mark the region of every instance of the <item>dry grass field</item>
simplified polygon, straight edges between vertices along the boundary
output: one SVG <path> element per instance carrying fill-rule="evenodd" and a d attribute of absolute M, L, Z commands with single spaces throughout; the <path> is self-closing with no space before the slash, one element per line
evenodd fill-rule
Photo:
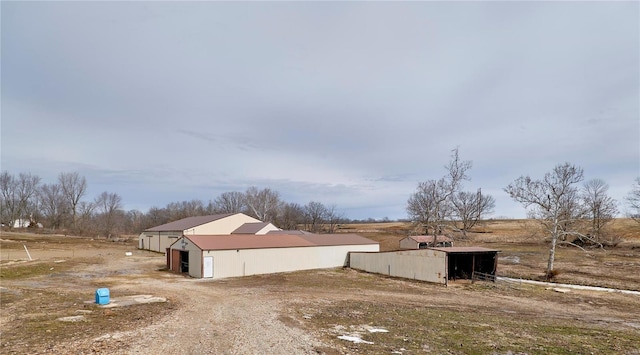
<path fill-rule="evenodd" d="M 164 255 L 136 250 L 134 240 L 112 241 L 53 235 L 40 235 L 2 232 L 0 243 L 0 354 L 68 353 L 143 354 L 171 353 L 254 354 L 258 353 L 333 354 L 444 354 L 640 354 L 640 296 L 617 293 L 572 290 L 564 293 L 545 287 L 513 283 L 460 282 L 448 287 L 363 273 L 348 269 L 330 269 L 217 280 L 197 280 L 163 271 Z M 581 250 L 574 247 L 560 247 L 557 254 L 558 282 L 640 290 L 640 225 L 630 220 L 617 220 L 610 230 L 622 239 L 616 247 Z M 456 240 L 456 245 L 476 245 L 500 250 L 498 271 L 499 275 L 533 279 L 541 278 L 546 264 L 547 246 L 533 221 L 486 221 L 466 240 Z M 402 223 L 343 225 L 341 231 L 357 233 L 379 241 L 383 250 L 397 249 L 398 241 L 408 233 L 409 226 Z M 167 302 L 104 309 L 92 303 L 96 288 L 109 287 L 113 298 L 139 294 L 148 294 L 167 298 Z M 59 318 L 83 315 L 81 322 L 62 322 Z M 28 262 L 24 244 L 34 260 Z M 345 339 L 365 341 L 357 343 Z"/>

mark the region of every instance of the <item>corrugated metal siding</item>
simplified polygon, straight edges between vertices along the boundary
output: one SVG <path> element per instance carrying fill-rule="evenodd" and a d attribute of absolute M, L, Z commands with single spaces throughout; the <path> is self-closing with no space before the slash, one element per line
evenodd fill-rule
<path fill-rule="evenodd" d="M 340 267 L 345 266 L 348 261 L 348 252 L 353 251 L 379 251 L 379 245 L 351 245 L 310 247 L 276 248 L 233 250 L 205 251 L 203 256 L 213 256 L 214 269 L 213 274 L 214 279 L 243 276 L 314 269 Z"/>
<path fill-rule="evenodd" d="M 241 226 L 246 223 L 252 223 L 261 222 L 261 221 L 249 216 L 242 214 L 236 214 L 189 229 L 184 230 L 184 235 L 228 235 Z"/>
<path fill-rule="evenodd" d="M 181 236 L 180 232 L 142 232 L 139 237 L 139 246 L 141 249 L 154 251 L 161 252 L 166 252 L 166 248 L 167 248 Z"/>
<path fill-rule="evenodd" d="M 421 250 L 412 250 L 378 253 L 362 253 L 352 252 L 350 255 L 350 267 L 356 269 L 369 272 L 430 282 L 446 284 L 446 253 L 442 251 L 423 249 Z"/>

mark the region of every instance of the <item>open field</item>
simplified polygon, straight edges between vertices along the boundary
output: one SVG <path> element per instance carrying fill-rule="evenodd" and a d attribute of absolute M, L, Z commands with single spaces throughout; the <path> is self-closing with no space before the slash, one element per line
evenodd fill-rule
<path fill-rule="evenodd" d="M 357 272 L 349 269 L 320 270 L 210 281 L 190 279 L 164 271 L 164 255 L 137 250 L 133 240 L 117 242 L 73 237 L 11 233 L 3 233 L 0 239 L 0 353 L 97 353 L 144 354 L 173 353 L 254 354 L 258 353 L 325 354 L 414 354 L 418 353 L 489 354 L 605 353 L 640 354 L 640 296 L 590 291 L 556 292 L 550 288 L 513 283 L 458 283 L 448 287 Z M 614 225 L 624 238 L 618 247 L 583 251 L 567 247 L 560 248 L 558 254 L 559 282 L 584 284 L 640 290 L 640 228 L 623 219 Z M 456 241 L 457 245 L 478 245 L 501 250 L 498 274 L 535 279 L 542 276 L 547 256 L 547 247 L 526 221 L 494 221 L 486 224 L 466 241 Z M 167 298 L 168 302 L 104 309 L 92 303 L 95 289 L 108 286 L 112 298 L 138 294 L 148 294 Z M 386 250 L 395 249 L 394 243 L 405 236 L 405 224 L 343 225 L 343 230 L 354 231 L 380 241 Z M 85 316 L 79 322 L 61 322 L 59 318 L 78 315 Z M 373 344 L 344 341 L 340 336 L 357 337 Z M 24 244 L 35 260 L 28 262 Z"/>

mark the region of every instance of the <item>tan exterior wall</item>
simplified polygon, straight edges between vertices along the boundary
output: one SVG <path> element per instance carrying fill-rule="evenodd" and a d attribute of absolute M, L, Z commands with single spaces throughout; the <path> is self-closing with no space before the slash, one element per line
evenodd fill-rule
<path fill-rule="evenodd" d="M 347 265 L 349 251 L 364 251 L 375 252 L 379 250 L 379 244 L 371 245 L 354 245 L 286 248 L 256 249 L 209 251 L 202 252 L 198 259 L 201 265 L 203 256 L 213 256 L 213 279 L 243 276 L 314 269 L 341 267 Z M 197 271 L 193 266 L 197 258 L 190 253 L 190 275 L 199 278 L 202 274 L 202 266 Z"/>
<path fill-rule="evenodd" d="M 181 232 L 177 231 L 178 232 L 144 232 L 139 235 L 139 243 L 138 247 L 141 249 L 154 251 L 159 252 L 166 252 L 166 248 L 167 248 L 178 239 L 182 236 Z"/>
<path fill-rule="evenodd" d="M 417 249 L 419 248 L 419 244 L 415 240 L 408 238 L 403 238 L 405 239 L 400 240 L 400 249 Z"/>
<path fill-rule="evenodd" d="M 160 252 L 166 252 L 166 248 L 170 247 L 175 241 L 183 235 L 227 235 L 245 223 L 254 223 L 260 221 L 252 217 L 242 214 L 231 215 L 231 216 L 183 231 L 161 232 L 144 232 L 139 235 L 139 242 L 138 246 L 140 249 L 149 250 Z"/>
<path fill-rule="evenodd" d="M 378 253 L 360 253 L 354 252 L 350 254 L 350 268 L 397 277 L 406 278 L 430 282 L 445 284 L 447 283 L 446 265 L 446 253 L 441 251 L 424 249 L 420 250 L 412 250 Z"/>
<path fill-rule="evenodd" d="M 179 251 L 189 251 L 189 276 L 200 278 L 202 274 L 202 251 L 192 243 L 186 239 L 180 238 L 177 243 L 173 244 L 170 250 L 171 251 L 172 259 L 171 261 L 172 267 L 179 267 L 175 264 L 179 262 Z M 178 259 L 173 257 L 178 254 Z M 186 241 L 183 246 L 182 240 Z"/>
<path fill-rule="evenodd" d="M 233 215 L 189 229 L 183 231 L 184 235 L 228 235 L 245 223 L 252 223 L 261 222 L 261 221 L 252 217 L 240 213 Z"/>

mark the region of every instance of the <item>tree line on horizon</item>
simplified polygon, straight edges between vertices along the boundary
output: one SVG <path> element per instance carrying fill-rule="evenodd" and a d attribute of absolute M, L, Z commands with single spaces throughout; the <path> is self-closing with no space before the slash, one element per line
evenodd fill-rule
<path fill-rule="evenodd" d="M 316 233 L 328 232 L 333 234 L 339 224 L 351 221 L 336 209 L 336 205 L 326 205 L 317 201 L 311 201 L 304 205 L 283 201 L 278 192 L 269 188 L 258 189 L 254 185 L 243 192 L 237 191 L 225 192 L 206 203 L 196 198 L 190 201 L 172 202 L 163 207 L 151 207 L 146 213 L 138 210 L 124 211 L 120 194 L 105 191 L 92 199 L 86 199 L 87 179 L 76 172 L 65 172 L 59 174 L 56 182 L 44 184 L 39 176 L 29 173 L 19 173 L 17 176 L 5 171 L 0 174 L 0 218 L 4 227 L 8 229 L 34 227 L 42 225 L 50 230 L 66 233 L 87 236 L 115 237 L 124 234 L 135 234 L 149 228 L 187 217 L 229 213 L 244 213 L 265 222 L 271 222 L 283 229 L 297 229 L 301 227 L 308 231 Z"/>
<path fill-rule="evenodd" d="M 260 189 L 253 186 L 244 191 L 224 192 L 206 203 L 198 199 L 170 203 L 163 207 L 152 207 L 146 212 L 123 209 L 121 195 L 106 191 L 91 199 L 87 199 L 87 180 L 77 172 L 62 172 L 54 183 L 42 183 L 41 178 L 30 173 L 12 174 L 4 170 L 0 175 L 0 219 L 5 228 L 36 226 L 40 223 L 50 230 L 79 235 L 106 237 L 137 233 L 148 228 L 191 216 L 241 212 L 284 229 L 304 229 L 313 233 L 335 232 L 339 224 L 353 222 L 389 222 L 388 218 L 381 219 L 351 220 L 343 215 L 336 207 L 312 200 L 304 205 L 283 201 L 278 192 L 269 188 Z M 578 237 L 588 242 L 598 242 L 605 234 L 606 226 L 617 213 L 616 202 L 607 195 L 608 185 L 601 179 L 588 180 L 581 188 L 574 186 L 583 180 L 582 169 L 566 163 L 541 180 L 534 180 L 529 177 L 521 177 L 504 189 L 510 196 L 528 209 L 528 217 L 541 221 L 551 231 L 565 244 L 568 236 Z M 420 234 L 446 234 L 465 237 L 478 222 L 492 212 L 496 202 L 492 196 L 483 194 L 479 188 L 476 192 L 463 191 L 463 181 L 469 181 L 470 161 L 460 161 L 457 148 L 452 151 L 451 161 L 446 167 L 446 175 L 439 179 L 421 182 L 407 201 L 407 221 L 413 222 Z M 631 211 L 630 216 L 640 222 L 640 178 L 637 178 L 626 200 Z M 556 207 L 548 207 L 555 192 L 562 194 L 556 197 Z M 553 208 L 557 209 L 557 223 L 550 223 Z M 572 175 L 570 180 L 561 180 L 563 172 Z"/>

